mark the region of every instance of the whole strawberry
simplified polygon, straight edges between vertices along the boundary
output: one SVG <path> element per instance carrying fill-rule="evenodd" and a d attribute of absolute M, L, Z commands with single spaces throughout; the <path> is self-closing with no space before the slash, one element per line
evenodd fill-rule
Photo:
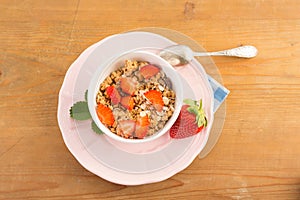
<path fill-rule="evenodd" d="M 197 101 L 196 101 L 189 99 L 187 99 L 183 102 L 187 105 L 183 105 L 180 112 L 179 116 L 174 124 L 171 128 L 170 130 L 170 134 L 171 138 L 175 138 L 178 139 L 189 137 L 194 135 L 200 132 L 203 128 L 207 126 L 207 119 L 205 115 L 204 111 L 202 107 L 202 101 L 201 99 L 198 105 Z"/>

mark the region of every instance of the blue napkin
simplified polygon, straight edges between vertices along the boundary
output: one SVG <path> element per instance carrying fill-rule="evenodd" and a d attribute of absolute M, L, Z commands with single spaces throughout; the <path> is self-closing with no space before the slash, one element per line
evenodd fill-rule
<path fill-rule="evenodd" d="M 208 74 L 208 80 L 212 88 L 214 95 L 214 106 L 213 111 L 216 112 L 217 110 L 224 101 L 230 92 L 230 91 L 214 79 L 210 76 Z"/>

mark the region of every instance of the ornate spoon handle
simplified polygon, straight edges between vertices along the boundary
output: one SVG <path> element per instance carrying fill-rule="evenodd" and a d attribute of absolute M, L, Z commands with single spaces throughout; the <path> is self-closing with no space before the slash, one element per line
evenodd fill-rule
<path fill-rule="evenodd" d="M 214 52 L 196 52 L 195 51 L 194 56 L 232 56 L 246 58 L 251 58 L 256 56 L 258 51 L 254 46 L 246 45 L 248 46 L 243 46 L 226 50 Z"/>

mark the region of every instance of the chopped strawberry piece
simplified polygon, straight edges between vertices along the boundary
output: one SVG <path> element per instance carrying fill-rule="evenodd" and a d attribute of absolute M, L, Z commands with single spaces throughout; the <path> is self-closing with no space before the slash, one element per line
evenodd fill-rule
<path fill-rule="evenodd" d="M 149 91 L 144 94 L 144 95 L 153 105 L 156 110 L 160 112 L 160 110 L 161 112 L 164 105 L 163 99 L 162 97 L 162 93 L 156 90 L 149 90 Z"/>
<path fill-rule="evenodd" d="M 133 135 L 134 131 L 135 131 L 136 123 L 134 120 L 123 120 L 119 121 L 118 131 L 120 135 L 129 137 Z"/>
<path fill-rule="evenodd" d="M 125 96 L 121 98 L 121 105 L 125 108 L 129 110 L 132 110 L 134 106 L 134 101 L 133 97 L 129 96 Z"/>
<path fill-rule="evenodd" d="M 131 78 L 126 77 L 122 77 L 121 79 L 120 77 L 120 86 L 123 92 L 127 93 L 127 94 L 131 95 L 135 92 L 138 82 Z"/>
<path fill-rule="evenodd" d="M 149 64 L 149 65 L 144 66 L 140 68 L 140 72 L 142 76 L 146 79 L 148 79 L 157 74 L 160 70 L 161 69 L 153 65 Z"/>
<path fill-rule="evenodd" d="M 111 103 L 114 105 L 118 104 L 119 102 L 120 104 L 121 98 L 119 91 L 113 86 L 108 86 L 110 87 L 107 87 L 106 91 L 111 100 Z"/>
<path fill-rule="evenodd" d="M 136 137 L 140 139 L 142 139 L 146 136 L 149 129 L 149 126 L 144 126 L 136 125 L 135 133 L 135 137 Z"/>
<path fill-rule="evenodd" d="M 98 104 L 96 109 L 97 115 L 100 121 L 104 124 L 110 126 L 112 126 L 115 120 L 114 121 L 114 117 L 111 109 L 106 106 L 102 104 Z"/>
<path fill-rule="evenodd" d="M 106 88 L 106 92 L 108 96 L 111 96 L 113 92 L 114 88 L 114 86 L 110 86 Z"/>
<path fill-rule="evenodd" d="M 149 124 L 150 124 L 148 116 L 147 115 L 143 117 L 138 116 L 136 123 L 135 134 L 136 137 L 141 139 L 145 137 L 147 134 L 149 128 Z"/>
<path fill-rule="evenodd" d="M 150 123 L 148 115 L 146 115 L 142 117 L 140 116 L 137 117 L 137 125 L 146 126 L 148 126 Z"/>

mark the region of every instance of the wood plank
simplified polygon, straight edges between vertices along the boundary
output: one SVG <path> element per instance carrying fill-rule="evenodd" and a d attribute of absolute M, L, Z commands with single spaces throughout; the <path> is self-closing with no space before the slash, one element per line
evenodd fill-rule
<path fill-rule="evenodd" d="M 145 199 L 300 199 L 300 139 L 299 135 L 300 103 L 300 42 L 300 2 L 296 0 L 274 0 L 236 1 L 215 0 L 207 1 L 194 0 L 114 1 L 79 0 L 53 1 L 20 1 L 2 0 L 0 6 L 0 138 L 0 199 Z M 204 159 L 197 159 L 185 170 L 162 182 L 138 186 L 124 186 L 108 182 L 85 170 L 68 150 L 63 141 L 56 119 L 58 93 L 68 68 L 84 49 L 107 36 L 142 27 L 162 27 L 176 30 L 191 37 L 206 49 L 212 51 L 234 47 L 244 44 L 253 44 L 259 49 L 258 57 L 249 60 L 245 59 L 218 57 L 213 58 L 221 73 L 225 85 L 231 92 L 227 100 L 227 115 L 222 135 L 212 152 Z"/>

